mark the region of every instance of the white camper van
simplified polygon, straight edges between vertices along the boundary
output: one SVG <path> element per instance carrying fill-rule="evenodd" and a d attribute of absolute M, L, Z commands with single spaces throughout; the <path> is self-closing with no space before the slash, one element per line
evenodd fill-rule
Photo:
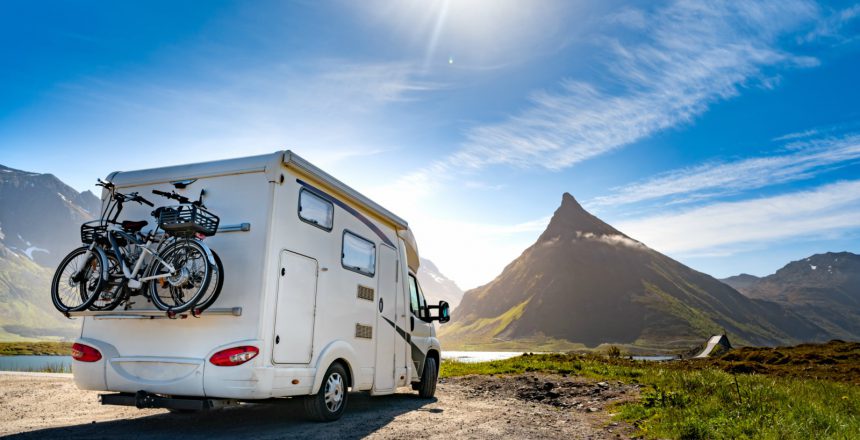
<path fill-rule="evenodd" d="M 410 384 L 423 398 L 434 395 L 441 350 L 432 321 L 448 321 L 448 304 L 428 305 L 415 276 L 419 263 L 417 245 L 405 221 L 288 150 L 266 155 L 112 174 L 108 178 L 123 192 L 176 191 L 194 198 L 205 188 L 205 205 L 222 219 L 217 234 L 205 240 L 223 261 L 223 288 L 215 304 L 197 316 L 192 313 L 170 316 L 152 306 L 144 297 L 134 297 L 134 304 L 124 310 L 71 312 L 82 319 L 82 331 L 73 351 L 73 378 L 80 389 L 115 392 L 101 395 L 102 403 L 187 410 L 207 409 L 234 402 L 303 396 L 309 417 L 323 421 L 339 419 L 347 404 L 349 390 L 384 395 Z M 151 207 L 127 205 L 120 220 L 150 220 Z"/>

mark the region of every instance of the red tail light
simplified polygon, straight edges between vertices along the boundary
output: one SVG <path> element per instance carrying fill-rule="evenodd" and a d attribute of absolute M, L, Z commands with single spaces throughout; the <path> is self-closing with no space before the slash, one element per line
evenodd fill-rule
<path fill-rule="evenodd" d="M 220 351 L 214 354 L 210 359 L 211 363 L 217 366 L 234 366 L 242 364 L 254 358 L 259 352 L 258 348 L 253 346 L 241 346 Z"/>
<path fill-rule="evenodd" d="M 96 349 L 92 347 L 78 343 L 74 343 L 71 351 L 73 359 L 83 362 L 95 362 L 101 360 L 102 356 L 100 352 Z"/>

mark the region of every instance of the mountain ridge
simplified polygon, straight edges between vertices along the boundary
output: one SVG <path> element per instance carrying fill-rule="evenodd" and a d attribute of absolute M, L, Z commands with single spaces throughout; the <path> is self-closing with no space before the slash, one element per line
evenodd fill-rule
<path fill-rule="evenodd" d="M 441 331 L 442 340 L 455 346 L 477 345 L 520 340 L 550 339 L 595 346 L 605 343 L 640 345 L 678 346 L 697 343 L 711 334 L 727 331 L 732 339 L 745 344 L 767 345 L 796 342 L 807 338 L 822 339 L 827 336 L 825 331 L 771 302 L 750 299 L 712 277 L 692 269 L 648 247 L 587 212 L 570 194 L 565 193 L 548 226 L 535 243 L 514 260 L 491 282 L 466 292 L 452 323 Z"/>

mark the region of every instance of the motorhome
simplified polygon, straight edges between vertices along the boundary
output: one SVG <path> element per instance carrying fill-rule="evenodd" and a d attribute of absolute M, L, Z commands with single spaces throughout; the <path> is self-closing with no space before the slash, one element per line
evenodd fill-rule
<path fill-rule="evenodd" d="M 434 396 L 441 351 L 433 323 L 448 321 L 448 304 L 428 305 L 416 278 L 419 262 L 418 247 L 407 222 L 292 152 L 282 151 L 267 155 L 125 172 L 115 172 L 106 177 L 124 192 L 176 191 L 193 199 L 204 189 L 206 208 L 220 216 L 219 232 L 205 241 L 221 257 L 224 285 L 216 303 L 198 315 L 191 313 L 168 316 L 140 296 L 124 310 L 72 312 L 82 323 L 81 335 L 74 344 L 72 368 L 78 388 L 110 392 L 101 395 L 102 403 L 166 408 L 176 411 L 212 408 L 229 403 L 287 397 L 302 398 L 309 417 L 323 421 L 337 420 L 346 409 L 349 391 L 366 391 L 373 395 L 392 394 L 399 387 L 412 387 L 422 397 Z M 151 207 L 127 205 L 121 219 L 140 220 L 149 218 Z"/>

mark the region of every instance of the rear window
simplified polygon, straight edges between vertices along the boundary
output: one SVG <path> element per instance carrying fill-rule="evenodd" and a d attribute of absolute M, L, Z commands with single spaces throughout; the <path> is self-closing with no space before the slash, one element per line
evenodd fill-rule
<path fill-rule="evenodd" d="M 347 269 L 353 271 L 372 277 L 375 273 L 375 245 L 374 243 L 348 231 L 344 231 L 342 251 L 342 266 Z"/>
<path fill-rule="evenodd" d="M 333 204 L 319 196 L 303 188 L 300 193 L 298 213 L 301 220 L 311 224 L 327 231 L 331 231 L 333 224 Z"/>

